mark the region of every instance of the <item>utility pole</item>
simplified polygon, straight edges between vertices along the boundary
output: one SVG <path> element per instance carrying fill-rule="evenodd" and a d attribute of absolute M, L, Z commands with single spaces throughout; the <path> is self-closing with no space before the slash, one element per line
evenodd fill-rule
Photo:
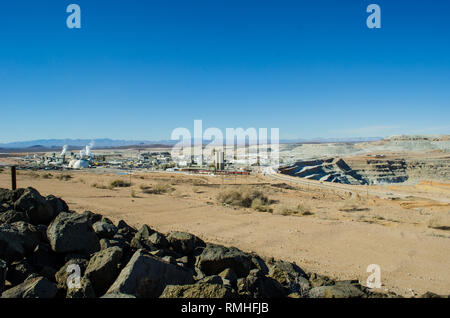
<path fill-rule="evenodd" d="M 12 190 L 16 190 L 17 186 L 16 179 L 16 168 L 15 166 L 11 166 L 11 184 Z"/>

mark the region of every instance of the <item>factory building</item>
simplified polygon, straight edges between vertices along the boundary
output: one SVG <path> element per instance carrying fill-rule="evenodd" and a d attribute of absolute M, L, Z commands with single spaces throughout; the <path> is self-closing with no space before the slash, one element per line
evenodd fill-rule
<path fill-rule="evenodd" d="M 215 153 L 214 166 L 216 170 L 224 170 L 224 152 L 222 151 L 215 151 Z"/>

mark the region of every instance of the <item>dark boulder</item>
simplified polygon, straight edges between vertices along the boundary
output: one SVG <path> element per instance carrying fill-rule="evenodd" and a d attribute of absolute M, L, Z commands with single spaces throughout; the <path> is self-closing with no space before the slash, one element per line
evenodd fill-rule
<path fill-rule="evenodd" d="M 62 212 L 57 216 L 49 226 L 47 230 L 47 236 L 53 250 L 58 253 L 64 253 L 79 252 L 88 253 L 88 254 L 97 252 L 100 248 L 99 240 L 92 227 L 91 221 L 87 216 L 74 213 L 70 213 Z"/>
<path fill-rule="evenodd" d="M 139 240 L 147 240 L 155 231 L 152 229 L 147 225 L 142 225 L 140 229 L 139 229 L 135 235 Z"/>
<path fill-rule="evenodd" d="M 267 265 L 263 259 L 257 255 L 252 255 L 252 268 L 255 268 L 261 270 L 264 275 L 268 275 L 269 271 L 269 269 Z"/>
<path fill-rule="evenodd" d="M 104 239 L 100 239 L 100 244 L 101 250 L 116 246 L 122 249 L 124 248 L 126 242 L 121 240 L 115 239 L 108 239 L 102 238 Z"/>
<path fill-rule="evenodd" d="M 35 226 L 22 221 L 11 224 L 6 224 L 0 225 L 0 256 L 7 261 L 19 260 L 24 257 L 27 253 L 32 252 L 39 242 L 41 238 L 41 234 Z"/>
<path fill-rule="evenodd" d="M 334 285 L 334 281 L 328 277 L 314 273 L 310 273 L 309 278 L 310 285 L 313 287 L 327 286 Z"/>
<path fill-rule="evenodd" d="M 105 218 L 101 219 L 103 220 L 98 221 L 93 224 L 93 228 L 95 232 L 99 238 L 105 238 L 109 239 L 115 237 L 113 236 L 117 233 L 117 229 L 116 227 L 109 219 Z"/>
<path fill-rule="evenodd" d="M 80 279 L 80 285 L 77 289 L 77 287 L 69 288 L 67 290 L 66 298 L 79 298 L 81 299 L 96 298 L 96 294 L 91 281 L 88 278 L 84 277 Z"/>
<path fill-rule="evenodd" d="M 53 208 L 50 204 L 44 197 L 40 195 L 38 191 L 30 187 L 25 189 L 23 193 L 14 204 L 14 209 L 17 211 L 21 211 L 26 213 L 30 219 L 31 223 L 35 225 L 40 224 L 48 225 L 53 219 L 55 215 Z"/>
<path fill-rule="evenodd" d="M 0 215 L 5 212 L 13 209 L 13 205 L 12 205 L 9 203 L 0 203 Z"/>
<path fill-rule="evenodd" d="M 40 275 L 45 277 L 53 281 L 55 280 L 55 275 L 60 267 L 61 266 L 60 262 L 60 258 L 56 253 L 52 251 L 51 247 L 48 244 L 42 243 L 37 246 L 33 252 L 30 258 L 33 266 L 37 270 Z"/>
<path fill-rule="evenodd" d="M 58 289 L 67 290 L 68 288 L 68 281 L 70 275 L 77 274 L 81 277 L 83 276 L 88 265 L 89 261 L 83 258 L 72 258 L 65 263 L 59 270 L 55 275 L 55 279 L 57 284 Z"/>
<path fill-rule="evenodd" d="M 8 267 L 8 269 L 6 279 L 8 281 L 14 286 L 18 285 L 22 283 L 29 277 L 37 272 L 37 270 L 32 266 L 28 260 L 24 259 L 20 261 L 12 262 Z"/>
<path fill-rule="evenodd" d="M 139 238 L 135 236 L 131 241 L 130 243 L 130 247 L 135 251 L 141 249 L 146 251 L 149 252 L 159 250 L 153 244 L 146 240 L 139 240 Z"/>
<path fill-rule="evenodd" d="M 219 274 L 218 276 L 220 276 L 222 280 L 224 285 L 236 286 L 237 278 L 237 276 L 232 269 L 228 268 L 226 269 L 220 273 Z"/>
<path fill-rule="evenodd" d="M 274 279 L 270 277 L 264 276 L 263 273 L 254 268 L 246 278 L 241 278 L 237 280 L 237 288 L 238 292 L 241 296 L 255 298 L 279 298 L 287 296 L 286 292 L 282 285 Z"/>
<path fill-rule="evenodd" d="M 315 287 L 310 290 L 308 294 L 310 298 L 361 298 L 364 294 L 359 287 L 347 282 L 336 282 L 335 285 Z"/>
<path fill-rule="evenodd" d="M 103 295 L 115 280 L 119 273 L 119 263 L 122 256 L 122 250 L 118 247 L 112 247 L 100 251 L 94 254 L 90 260 L 85 273 L 85 277 L 89 279 L 92 283 L 94 290 L 97 295 Z"/>
<path fill-rule="evenodd" d="M 310 288 L 310 284 L 307 278 L 306 274 L 301 268 L 294 264 L 284 261 L 276 261 L 269 263 L 269 272 L 268 276 L 274 279 L 278 282 L 285 288 L 288 293 L 298 293 L 301 295 L 305 295 Z"/>
<path fill-rule="evenodd" d="M 155 246 L 159 249 L 164 249 L 168 248 L 169 244 L 168 240 L 166 238 L 163 234 L 156 232 L 152 233 L 147 239 L 148 242 Z"/>
<path fill-rule="evenodd" d="M 236 296 L 232 289 L 219 284 L 197 283 L 198 284 L 184 285 L 167 285 L 160 297 L 163 298 L 232 298 Z"/>
<path fill-rule="evenodd" d="M 0 203 L 8 203 L 13 202 L 14 194 L 14 192 L 13 191 L 8 189 L 0 188 Z"/>
<path fill-rule="evenodd" d="M 31 277 L 27 279 L 22 283 L 16 286 L 7 290 L 2 294 L 2 298 L 52 298 L 56 296 L 57 292 L 56 285 L 44 277 Z"/>
<path fill-rule="evenodd" d="M 138 250 L 133 256 L 110 288 L 107 293 L 121 293 L 133 295 L 139 298 L 146 298 L 159 297 L 167 285 L 175 285 L 190 284 L 194 282 L 191 271 L 185 270 L 179 266 L 167 263 L 158 258 L 148 255 L 143 250 Z"/>
<path fill-rule="evenodd" d="M 228 248 L 220 245 L 208 244 L 204 249 L 200 256 L 197 259 L 196 265 L 205 275 L 217 275 L 227 268 L 231 268 L 236 273 L 237 277 L 246 277 L 249 273 L 252 264 L 251 260 L 251 256 L 234 247 Z"/>
<path fill-rule="evenodd" d="M 224 283 L 221 277 L 217 275 L 211 275 L 213 276 L 208 276 L 201 279 L 196 283 L 199 284 L 203 284 L 201 283 L 210 284 L 216 284 L 223 285 Z"/>
<path fill-rule="evenodd" d="M 50 195 L 45 198 L 47 202 L 52 208 L 54 213 L 53 217 L 55 217 L 60 213 L 69 211 L 69 208 L 65 201 L 52 195 Z"/>
<path fill-rule="evenodd" d="M 137 230 L 127 224 L 125 221 L 121 220 L 120 220 L 117 225 L 117 229 L 118 229 L 117 233 L 123 237 L 127 242 L 130 242 L 133 238 L 137 232 Z"/>
<path fill-rule="evenodd" d="M 100 214 L 94 213 L 90 211 L 84 211 L 81 215 L 85 216 L 91 223 L 92 224 L 97 223 L 95 222 L 101 221 L 102 217 L 102 215 Z"/>
<path fill-rule="evenodd" d="M 4 224 L 6 223 L 10 224 L 16 222 L 22 221 L 25 222 L 30 223 L 30 220 L 28 216 L 25 212 L 10 210 L 0 214 L 0 224 Z"/>
<path fill-rule="evenodd" d="M 194 235 L 188 233 L 182 232 L 172 232 L 167 236 L 167 240 L 170 246 L 175 251 L 183 255 L 187 255 L 192 253 L 197 246 L 204 246 L 204 242 L 200 239 Z"/>

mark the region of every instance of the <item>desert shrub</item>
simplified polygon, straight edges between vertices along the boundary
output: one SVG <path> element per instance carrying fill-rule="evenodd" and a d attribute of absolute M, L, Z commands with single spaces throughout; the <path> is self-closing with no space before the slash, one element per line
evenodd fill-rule
<path fill-rule="evenodd" d="M 295 207 L 287 207 L 285 206 L 278 209 L 277 214 L 278 214 L 285 216 L 293 215 L 302 216 L 313 215 L 313 214 L 308 207 L 303 204 L 300 204 Z"/>
<path fill-rule="evenodd" d="M 42 175 L 42 178 L 45 179 L 49 179 L 53 178 L 53 175 L 49 173 L 46 173 Z"/>
<path fill-rule="evenodd" d="M 140 188 L 141 189 L 143 193 L 150 194 L 162 194 L 167 193 L 167 192 L 172 190 L 173 189 L 170 184 L 166 183 L 157 183 L 157 184 L 150 186 L 141 185 Z"/>
<path fill-rule="evenodd" d="M 67 181 L 71 179 L 72 177 L 71 175 L 67 174 L 61 174 L 55 177 L 57 178 L 57 179 L 61 181 Z"/>
<path fill-rule="evenodd" d="M 130 187 L 131 185 L 130 183 L 119 179 L 112 181 L 109 186 L 109 188 L 117 188 Z"/>
<path fill-rule="evenodd" d="M 95 184 L 90 185 L 94 188 L 103 189 L 107 189 L 108 187 L 103 184 L 93 183 Z"/>
<path fill-rule="evenodd" d="M 256 207 L 261 208 L 261 207 L 269 204 L 268 198 L 261 191 L 249 188 L 240 188 L 238 189 L 226 190 L 219 193 L 216 199 L 223 204 L 227 205 L 243 207 L 249 208 L 252 207 L 253 202 L 255 201 L 253 206 Z"/>
<path fill-rule="evenodd" d="M 137 196 L 134 189 L 132 191 L 131 189 L 131 194 L 130 194 L 132 198 L 137 198 Z"/>
<path fill-rule="evenodd" d="M 198 179 L 192 179 L 191 184 L 194 186 L 203 186 L 207 184 L 208 183 L 204 180 Z"/>
<path fill-rule="evenodd" d="M 349 202 L 351 203 L 345 203 L 343 207 L 339 208 L 339 211 L 344 212 L 355 212 L 370 211 L 370 208 L 360 206 L 362 205 L 353 203 Z"/>
<path fill-rule="evenodd" d="M 27 174 L 27 175 L 33 178 L 38 178 L 40 177 L 39 173 L 32 171 L 28 173 Z"/>
<path fill-rule="evenodd" d="M 252 201 L 251 208 L 257 211 L 262 212 L 273 212 L 273 209 L 272 209 L 268 207 L 267 203 L 265 203 L 259 198 L 257 198 Z"/>

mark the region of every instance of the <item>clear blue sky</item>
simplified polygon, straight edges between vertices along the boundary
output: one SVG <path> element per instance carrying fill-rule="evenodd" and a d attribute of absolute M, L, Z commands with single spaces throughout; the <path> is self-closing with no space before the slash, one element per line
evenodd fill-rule
<path fill-rule="evenodd" d="M 450 0 L 398 0 L 337 0 L 307 1 L 189 0 L 171 1 L 115 0 L 103 1 L 81 0 L 61 1 L 30 0 L 26 1 L 0 1 L 0 142 L 54 138 L 169 139 L 172 130 L 179 126 L 193 129 L 193 119 L 202 119 L 205 127 L 268 127 L 279 127 L 281 138 L 343 137 L 352 136 L 383 136 L 402 133 L 450 133 Z M 366 6 L 371 3 L 379 3 L 382 11 L 382 29 L 372 31 L 366 27 Z M 82 10 L 82 30 L 71 30 L 66 27 L 66 6 L 71 3 L 78 3 Z"/>

